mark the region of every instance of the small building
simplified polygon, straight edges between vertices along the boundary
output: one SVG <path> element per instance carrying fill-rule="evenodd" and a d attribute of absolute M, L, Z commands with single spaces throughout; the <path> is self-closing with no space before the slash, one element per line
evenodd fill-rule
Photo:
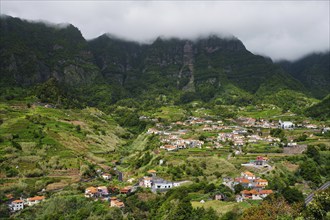
<path fill-rule="evenodd" d="M 157 171 L 152 169 L 150 170 L 148 170 L 147 173 L 153 175 L 151 176 L 156 176 Z"/>
<path fill-rule="evenodd" d="M 151 188 L 152 184 L 152 177 L 143 177 L 139 183 L 139 186 L 149 188 Z"/>
<path fill-rule="evenodd" d="M 225 200 L 225 196 L 222 194 L 216 194 L 214 198 L 216 200 L 221 200 L 221 201 Z"/>
<path fill-rule="evenodd" d="M 116 207 L 121 208 L 125 207 L 124 203 L 117 199 L 117 197 L 111 197 L 110 200 L 110 206 L 112 207 Z"/>
<path fill-rule="evenodd" d="M 257 179 L 253 182 L 255 182 L 255 187 L 260 188 L 266 188 L 264 187 L 268 186 L 268 181 L 264 179 Z"/>
<path fill-rule="evenodd" d="M 98 197 L 98 191 L 96 187 L 89 187 L 85 189 L 85 197 L 89 198 L 93 198 Z"/>
<path fill-rule="evenodd" d="M 12 212 L 14 212 L 24 209 L 24 201 L 22 200 L 16 200 L 12 201 L 10 205 L 9 206 L 9 207 Z"/>
<path fill-rule="evenodd" d="M 37 204 L 45 200 L 45 196 L 37 196 L 29 198 L 27 200 L 27 205 L 30 206 Z"/>
<path fill-rule="evenodd" d="M 293 129 L 294 128 L 294 124 L 292 122 L 288 121 L 283 121 L 283 123 L 280 119 L 279 124 L 279 126 L 277 127 L 284 129 Z"/>
<path fill-rule="evenodd" d="M 108 196 L 109 194 L 108 190 L 106 186 L 101 186 L 97 187 L 97 189 L 99 196 Z"/>
<path fill-rule="evenodd" d="M 247 179 L 250 180 L 254 180 L 256 178 L 254 174 L 248 171 L 244 172 L 242 172 L 241 175 L 242 177 Z"/>
<path fill-rule="evenodd" d="M 160 178 L 154 178 L 153 181 L 152 190 L 153 192 L 160 191 L 165 191 L 169 189 L 173 188 L 173 182 L 170 182 Z"/>
<path fill-rule="evenodd" d="M 251 187 L 252 185 L 252 180 L 250 180 L 246 178 L 235 178 L 234 183 L 234 185 L 240 184 L 245 188 Z"/>
<path fill-rule="evenodd" d="M 132 189 L 132 187 L 131 186 L 127 186 L 121 189 L 120 190 L 120 194 L 127 194 L 131 193 Z"/>
<path fill-rule="evenodd" d="M 236 198 L 236 202 L 243 202 L 243 197 L 241 195 L 237 195 Z"/>
<path fill-rule="evenodd" d="M 112 175 L 108 173 L 104 173 L 103 175 L 102 173 L 102 178 L 106 180 L 111 180 L 112 176 Z"/>
<path fill-rule="evenodd" d="M 256 160 L 254 162 L 255 165 L 259 166 L 263 166 L 267 165 L 268 158 L 267 157 L 257 156 Z"/>
<path fill-rule="evenodd" d="M 260 197 L 263 198 L 264 198 L 273 193 L 273 191 L 271 190 L 261 190 L 260 192 L 259 190 Z"/>
<path fill-rule="evenodd" d="M 262 199 L 259 195 L 258 191 L 254 190 L 244 190 L 241 192 L 241 196 L 245 199 L 259 200 Z"/>

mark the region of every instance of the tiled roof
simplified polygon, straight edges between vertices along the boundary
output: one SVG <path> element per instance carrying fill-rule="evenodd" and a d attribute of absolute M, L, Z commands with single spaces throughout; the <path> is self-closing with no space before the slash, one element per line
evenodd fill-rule
<path fill-rule="evenodd" d="M 89 191 L 89 193 L 97 193 L 97 188 L 93 187 L 90 187 L 86 188 L 86 191 Z"/>
<path fill-rule="evenodd" d="M 262 190 L 261 189 L 260 194 L 270 194 L 274 192 L 271 190 Z"/>
<path fill-rule="evenodd" d="M 256 176 L 254 174 L 248 171 L 247 171 L 243 173 L 246 175 L 249 176 Z"/>
<path fill-rule="evenodd" d="M 255 180 L 255 182 L 269 182 L 267 180 L 263 179 L 259 179 Z"/>
<path fill-rule="evenodd" d="M 13 203 L 22 203 L 24 201 L 22 200 L 14 200 Z"/>
<path fill-rule="evenodd" d="M 31 201 L 38 201 L 46 199 L 45 198 L 45 196 L 37 196 L 29 198 L 26 200 Z"/>

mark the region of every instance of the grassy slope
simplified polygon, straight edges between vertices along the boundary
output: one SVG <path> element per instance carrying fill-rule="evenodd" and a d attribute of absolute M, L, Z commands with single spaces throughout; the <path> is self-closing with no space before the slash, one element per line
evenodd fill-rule
<path fill-rule="evenodd" d="M 66 178 L 79 179 L 80 168 L 85 164 L 94 164 L 104 168 L 110 165 L 106 162 L 118 158 L 114 151 L 122 142 L 119 137 L 125 130 L 118 126 L 111 118 L 95 108 L 89 108 L 81 110 L 69 110 L 45 108 L 38 106 L 34 106 L 27 108 L 25 104 L 19 104 L 11 105 L 2 103 L 0 106 L 0 116 L 3 122 L 0 128 L 0 134 L 1 140 L 0 145 L 1 165 L 0 174 L 4 179 L 7 175 L 8 182 L 16 182 L 9 179 L 8 176 L 24 178 L 38 176 L 44 181 L 46 177 L 64 177 L 57 180 L 51 180 L 50 182 L 59 181 Z M 13 142 L 19 145 L 14 146 Z M 15 175 L 10 175 L 11 171 Z"/>

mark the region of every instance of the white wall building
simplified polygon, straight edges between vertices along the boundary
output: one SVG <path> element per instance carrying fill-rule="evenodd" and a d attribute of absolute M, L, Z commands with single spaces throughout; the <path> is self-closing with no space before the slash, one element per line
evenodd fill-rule
<path fill-rule="evenodd" d="M 15 212 L 20 210 L 24 209 L 24 204 L 23 200 L 15 200 L 11 203 L 10 207 L 11 211 Z"/>

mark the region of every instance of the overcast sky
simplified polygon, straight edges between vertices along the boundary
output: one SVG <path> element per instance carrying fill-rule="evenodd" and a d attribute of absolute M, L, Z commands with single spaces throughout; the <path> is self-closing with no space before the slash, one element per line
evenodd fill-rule
<path fill-rule="evenodd" d="M 127 39 L 145 42 L 151 41 L 158 36 L 188 38 L 193 38 L 211 33 L 220 34 L 231 34 L 239 38 L 249 50 L 254 53 L 268 56 L 275 60 L 282 59 L 288 59 L 293 60 L 312 52 L 326 51 L 330 49 L 329 10 L 329 0 L 321 1 L 248 1 L 155 1 L 151 2 L 139 1 L 59 1 L 28 1 L 0 0 L 1 14 L 33 20 L 44 20 L 55 23 L 70 23 L 79 28 L 86 39 L 94 38 L 104 33 L 110 33 Z"/>

